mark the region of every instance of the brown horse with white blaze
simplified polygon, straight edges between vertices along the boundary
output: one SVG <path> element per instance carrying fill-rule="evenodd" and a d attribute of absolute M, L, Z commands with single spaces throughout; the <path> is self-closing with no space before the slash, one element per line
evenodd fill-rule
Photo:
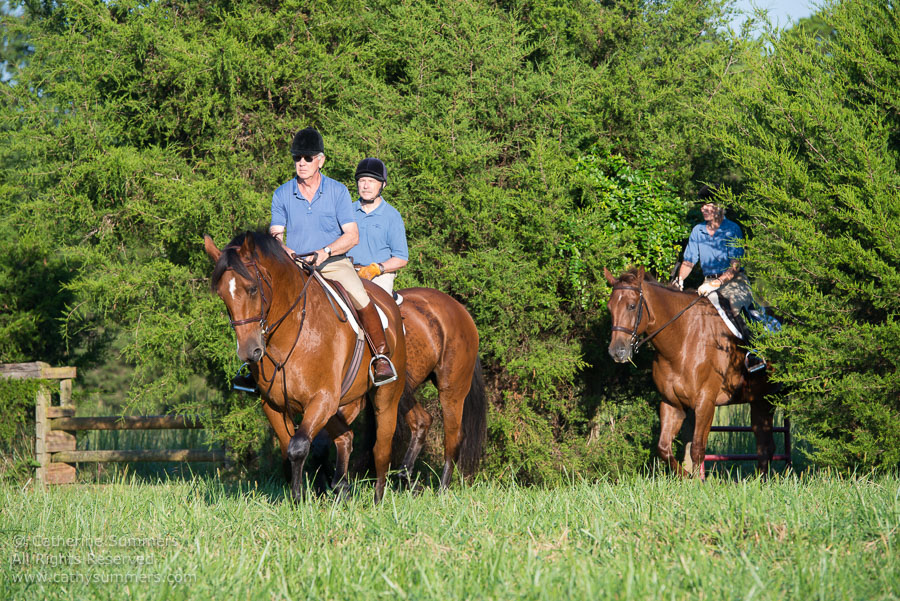
<path fill-rule="evenodd" d="M 236 335 L 238 357 L 249 364 L 251 373 L 262 393 L 264 411 L 279 438 L 283 456 L 290 461 L 292 494 L 295 500 L 301 499 L 302 470 L 315 436 L 325 427 L 339 447 L 348 445 L 352 434 L 346 426 L 359 410 L 363 396 L 372 388 L 368 371 L 360 368 L 342 396 L 342 384 L 351 364 L 358 336 L 335 307 L 322 285 L 311 274 L 311 268 L 302 269 L 290 258 L 276 239 L 263 232 L 247 232 L 237 236 L 220 251 L 209 236 L 205 236 L 205 250 L 216 266 L 211 277 L 211 287 L 225 303 Z M 377 438 L 374 451 L 376 473 L 375 500 L 380 501 L 384 493 L 399 400 L 404 390 L 407 354 L 399 310 L 392 298 L 376 285 L 366 282 L 365 286 L 373 302 L 382 309 L 388 320 L 385 336 L 398 379 L 374 389 L 373 400 L 377 422 Z M 369 365 L 372 349 L 363 348 L 362 366 Z M 294 425 L 293 415 L 300 412 L 304 415 L 299 426 Z M 339 482 L 347 472 L 334 474 Z"/>
<path fill-rule="evenodd" d="M 775 449 L 772 432 L 774 409 L 766 396 L 774 391 L 764 370 L 750 375 L 744 366 L 744 353 L 739 346 L 740 340 L 733 335 L 716 311 L 709 299 L 662 285 L 647 277 L 642 269 L 628 271 L 616 278 L 604 268 L 605 275 L 613 290 L 608 303 L 613 325 L 609 353 L 617 363 L 628 362 L 643 343 L 652 340 L 656 353 L 652 366 L 652 377 L 663 399 L 660 406 L 661 431 L 657 449 L 661 458 L 680 475 L 688 475 L 672 452 L 672 442 L 680 429 L 687 409 L 695 411 L 695 423 L 691 451 L 694 473 L 698 472 L 706 454 L 706 446 L 716 406 L 746 402 L 751 405 L 751 427 L 757 439 L 758 470 L 766 472 Z"/>

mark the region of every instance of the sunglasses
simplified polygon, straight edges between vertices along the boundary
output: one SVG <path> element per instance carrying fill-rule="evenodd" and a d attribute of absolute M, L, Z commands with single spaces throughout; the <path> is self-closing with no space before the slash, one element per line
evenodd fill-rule
<path fill-rule="evenodd" d="M 294 155 L 293 158 L 294 162 L 297 163 L 304 161 L 308 163 L 314 162 L 319 155 Z"/>

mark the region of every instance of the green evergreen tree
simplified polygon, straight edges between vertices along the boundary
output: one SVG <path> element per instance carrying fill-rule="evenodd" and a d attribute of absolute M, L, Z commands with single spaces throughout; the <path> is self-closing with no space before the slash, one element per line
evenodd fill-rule
<path fill-rule="evenodd" d="M 719 135 L 724 147 L 743 173 L 746 190 L 736 201 L 748 214 L 753 236 L 747 243 L 749 268 L 762 294 L 785 316 L 785 329 L 777 335 L 759 338 L 758 347 L 776 363 L 778 378 L 787 385 L 783 404 L 803 438 L 812 443 L 811 456 L 820 465 L 895 468 L 900 462 L 900 377 L 898 373 L 900 292 L 900 173 L 900 17 L 896 3 L 830 2 L 818 16 L 828 27 L 799 28 L 779 36 L 772 32 L 760 39 L 760 51 L 743 56 L 750 73 L 747 86 L 729 89 L 730 104 L 712 117 L 724 126 Z"/>

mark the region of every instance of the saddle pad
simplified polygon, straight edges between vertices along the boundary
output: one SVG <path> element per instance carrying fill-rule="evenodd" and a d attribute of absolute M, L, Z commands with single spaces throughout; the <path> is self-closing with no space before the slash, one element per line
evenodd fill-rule
<path fill-rule="evenodd" d="M 354 318 L 352 313 L 341 297 L 325 278 L 315 271 L 315 276 L 336 302 L 354 331 L 359 337 L 363 336 L 362 330 L 357 322 Z M 388 318 L 379 306 L 375 304 L 383 329 L 388 329 Z"/>
<path fill-rule="evenodd" d="M 715 291 L 708 293 L 707 297 L 729 329 L 737 338 L 743 340 L 743 338 L 739 331 L 729 318 L 723 309 L 719 301 L 719 297 L 718 292 Z"/>

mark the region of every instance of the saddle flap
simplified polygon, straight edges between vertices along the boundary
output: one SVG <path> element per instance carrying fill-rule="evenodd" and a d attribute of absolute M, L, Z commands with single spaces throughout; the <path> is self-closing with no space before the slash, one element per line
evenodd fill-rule
<path fill-rule="evenodd" d="M 743 337 L 737 327 L 730 318 L 721 305 L 718 292 L 712 291 L 707 296 L 707 297 L 733 335 L 743 341 Z"/>

